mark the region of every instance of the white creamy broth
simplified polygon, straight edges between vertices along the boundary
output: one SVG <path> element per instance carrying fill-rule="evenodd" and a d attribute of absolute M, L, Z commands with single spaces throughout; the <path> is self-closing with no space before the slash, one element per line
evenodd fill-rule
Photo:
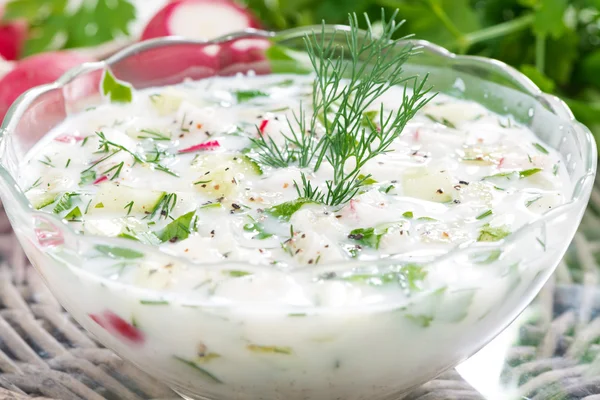
<path fill-rule="evenodd" d="M 287 272 L 353 260 L 369 260 L 398 257 L 405 261 L 447 253 L 455 247 L 500 240 L 565 201 L 572 186 L 559 154 L 510 117 L 497 115 L 478 104 L 438 94 L 409 123 L 387 152 L 370 160 L 360 172 L 370 176 L 352 201 L 334 207 L 300 200 L 296 185 L 305 171 L 312 184 L 323 189 L 333 170 L 327 161 L 316 171 L 299 169 L 294 163 L 279 169 L 262 164 L 250 139 L 261 134 L 281 146 L 290 134 L 300 104 L 310 104 L 313 77 L 292 75 L 241 76 L 216 78 L 135 92 L 132 103 L 103 105 L 68 118 L 31 151 L 21 170 L 20 181 L 34 207 L 63 216 L 80 234 L 121 237 L 155 246 L 165 253 L 186 258 L 200 266 L 148 263 L 115 269 L 113 259 L 92 261 L 90 269 L 105 277 L 147 288 L 185 293 L 193 297 L 220 301 L 241 300 L 261 303 L 278 302 L 295 305 L 342 305 L 381 302 L 388 296 L 398 298 L 416 290 L 446 286 L 470 288 L 483 272 L 457 265 L 451 270 L 410 264 L 401 274 L 371 273 L 349 276 L 330 274 L 318 282 L 288 277 Z M 377 124 L 380 105 L 388 113 L 401 105 L 403 87 L 393 87 L 374 103 L 365 115 Z M 233 270 L 218 274 L 202 268 L 201 263 L 240 262 L 271 268 L 273 274 Z M 398 291 L 396 284 L 400 278 L 404 291 Z"/>

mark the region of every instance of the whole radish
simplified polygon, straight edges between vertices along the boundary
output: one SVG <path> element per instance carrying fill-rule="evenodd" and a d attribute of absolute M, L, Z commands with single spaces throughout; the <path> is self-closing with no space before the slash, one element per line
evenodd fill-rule
<path fill-rule="evenodd" d="M 19 58 L 24 43 L 27 36 L 27 30 L 28 30 L 26 22 L 22 21 L 16 21 L 14 22 L 4 23 L 0 24 L 0 55 L 7 60 L 15 60 Z"/>
<path fill-rule="evenodd" d="M 207 40 L 248 28 L 260 28 L 259 22 L 248 10 L 230 0 L 177 0 L 168 4 L 155 15 L 146 26 L 140 39 L 144 40 L 167 36 L 180 36 L 192 39 Z"/>
<path fill-rule="evenodd" d="M 70 69 L 80 64 L 93 60 L 87 57 L 71 52 L 50 52 L 36 55 L 26 58 L 14 64 L 14 67 L 0 79 L 0 119 L 3 118 L 10 105 L 23 93 L 27 90 L 36 86 L 53 82 Z"/>

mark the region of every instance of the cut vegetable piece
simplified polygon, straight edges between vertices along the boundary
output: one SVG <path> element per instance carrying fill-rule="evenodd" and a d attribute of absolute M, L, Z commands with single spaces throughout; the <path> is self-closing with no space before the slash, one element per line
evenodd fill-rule
<path fill-rule="evenodd" d="M 199 191 L 215 197 L 228 196 L 236 192 L 241 180 L 247 175 L 258 175 L 262 174 L 261 169 L 248 158 L 239 156 L 235 157 L 228 155 L 219 154 L 201 153 L 193 164 L 193 168 L 198 171 L 197 179 L 194 183 L 194 188 Z"/>
<path fill-rule="evenodd" d="M 203 40 L 210 40 L 226 34 L 250 28 L 260 28 L 259 23 L 249 11 L 230 0 L 178 0 L 168 4 L 155 15 L 146 26 L 142 34 L 142 40 L 168 36 L 181 36 L 192 39 Z"/>
<path fill-rule="evenodd" d="M 130 208 L 130 213 L 140 213 L 151 212 L 166 192 L 152 191 L 146 190 L 119 185 L 109 181 L 105 181 L 98 185 L 98 191 L 92 200 L 89 210 L 89 214 L 104 212 L 111 212 L 125 215 Z M 97 204 L 102 204 L 103 208 L 97 208 Z"/>
<path fill-rule="evenodd" d="M 420 168 L 404 175 L 403 180 L 404 186 L 404 194 L 410 196 L 430 201 L 442 203 L 447 202 L 452 200 L 452 194 L 455 190 L 453 186 L 450 174 L 446 170 Z"/>
<path fill-rule="evenodd" d="M 311 200 L 300 198 L 289 202 L 282 203 L 276 206 L 269 208 L 266 212 L 273 216 L 285 221 L 289 221 L 292 215 L 300 209 L 303 205 L 313 203 Z"/>
<path fill-rule="evenodd" d="M 32 87 L 53 82 L 70 69 L 85 62 L 92 61 L 90 58 L 69 52 L 49 52 L 29 57 L 17 63 L 15 67 L 0 80 L 0 117 L 3 117 L 5 113 L 13 102 L 24 92 Z M 93 89 L 97 90 L 97 84 L 96 77 L 90 76 L 89 88 L 87 87 L 88 81 L 84 86 L 82 81 L 78 82 L 81 86 L 82 92 L 77 95 L 85 95 L 88 89 Z"/>

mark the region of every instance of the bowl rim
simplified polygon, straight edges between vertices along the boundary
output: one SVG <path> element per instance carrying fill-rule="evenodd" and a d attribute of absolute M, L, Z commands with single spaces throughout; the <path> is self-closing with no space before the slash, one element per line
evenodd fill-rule
<path fill-rule="evenodd" d="M 411 44 L 421 49 L 425 49 L 437 56 L 460 62 L 474 61 L 504 75 L 519 85 L 521 90 L 554 113 L 583 140 L 579 143 L 586 172 L 573 183 L 573 192 L 569 201 L 545 213 L 538 219 L 526 224 L 513 232 L 506 238 L 496 242 L 470 243 L 466 246 L 458 246 L 445 253 L 426 258 L 422 262 L 431 263 L 443 261 L 470 252 L 474 247 L 479 251 L 490 251 L 499 250 L 516 241 L 538 226 L 575 208 L 582 215 L 593 187 L 598 155 L 595 141 L 589 129 L 577 121 L 566 103 L 554 95 L 543 93 L 531 80 L 514 68 L 501 61 L 485 57 L 455 54 L 442 47 L 427 41 L 405 39 L 398 44 Z M 119 51 L 105 60 L 81 64 L 69 70 L 54 82 L 32 88 L 21 95 L 10 107 L 0 127 L 0 149 L 5 150 L 7 133 L 14 131 L 22 116 L 35 99 L 44 94 L 63 87 L 78 77 L 91 72 L 105 69 L 141 51 L 174 45 L 194 45 L 203 46 L 241 39 L 270 39 L 283 40 L 291 38 L 298 38 L 313 32 L 320 33 L 348 32 L 351 27 L 344 25 L 328 25 L 324 24 L 290 29 L 278 32 L 262 30 L 252 28 L 229 34 L 210 40 L 196 40 L 175 36 L 147 40 L 129 46 Z M 177 256 L 165 253 L 154 246 L 138 243 L 122 238 L 111 238 L 93 235 L 80 235 L 62 219 L 55 215 L 34 209 L 22 190 L 4 166 L 0 163 L 0 178 L 7 182 L 10 193 L 2 193 L 2 197 L 8 196 L 16 199 L 21 207 L 21 212 L 48 221 L 81 241 L 94 243 L 100 241 L 143 251 L 145 255 L 154 253 L 175 260 L 183 265 L 201 265 L 206 268 L 217 267 L 224 265 L 237 266 L 274 272 L 271 266 L 239 261 L 230 261 L 226 260 L 212 263 L 198 263 L 181 256 Z M 373 267 L 396 265 L 406 262 L 421 262 L 413 257 L 408 260 L 396 256 L 374 260 L 348 260 L 285 272 L 292 275 L 298 270 L 304 274 L 336 269 L 349 270 L 367 263 Z M 125 284 L 129 288 L 143 289 L 133 284 Z M 174 292 L 150 290 L 157 293 L 170 294 Z"/>

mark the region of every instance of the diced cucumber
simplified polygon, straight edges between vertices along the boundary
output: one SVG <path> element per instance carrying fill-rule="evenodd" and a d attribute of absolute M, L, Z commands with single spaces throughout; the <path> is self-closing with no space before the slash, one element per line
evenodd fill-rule
<path fill-rule="evenodd" d="M 198 177 L 194 185 L 197 190 L 213 197 L 230 196 L 237 192 L 239 183 L 245 176 L 252 175 L 261 175 L 262 171 L 258 165 L 254 161 L 247 157 L 235 157 L 230 155 L 214 154 L 200 155 L 192 166 L 198 171 Z"/>
<path fill-rule="evenodd" d="M 29 200 L 35 209 L 41 209 L 53 203 L 58 193 L 50 192 L 44 192 L 28 195 Z"/>
<path fill-rule="evenodd" d="M 418 168 L 406 173 L 403 178 L 403 183 L 404 195 L 435 202 L 443 203 L 453 200 L 452 194 L 455 190 L 452 184 L 452 180 L 450 175 L 447 171 L 443 170 L 427 168 Z"/>
<path fill-rule="evenodd" d="M 177 91 L 173 89 L 168 89 L 159 94 L 150 95 L 150 101 L 153 107 L 158 113 L 159 115 L 164 116 L 174 114 L 179 108 L 184 99 L 184 94 Z"/>
<path fill-rule="evenodd" d="M 99 185 L 98 191 L 92 200 L 89 210 L 89 214 L 105 212 L 122 213 L 143 213 L 152 211 L 165 193 L 161 191 L 153 191 L 130 187 L 111 182 L 106 182 Z M 103 207 L 98 208 L 95 206 L 101 203 Z"/>

